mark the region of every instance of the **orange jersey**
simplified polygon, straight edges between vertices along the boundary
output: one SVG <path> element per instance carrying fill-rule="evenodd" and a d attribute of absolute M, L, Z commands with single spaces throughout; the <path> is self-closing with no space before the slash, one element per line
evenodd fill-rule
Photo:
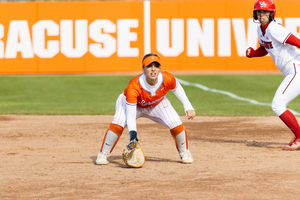
<path fill-rule="evenodd" d="M 169 90 L 172 90 L 176 88 L 176 80 L 174 76 L 170 73 L 162 70 L 161 75 L 162 73 L 162 78 L 161 83 L 159 81 L 158 84 L 161 84 L 156 90 L 154 95 L 152 91 L 146 91 L 148 90 L 142 82 L 142 78 L 143 74 L 137 76 L 130 81 L 127 87 L 124 91 L 124 95 L 126 96 L 126 102 L 132 104 L 138 104 L 136 105 L 142 108 L 145 108 L 157 105 L 160 102 L 164 99 L 164 97 Z"/>

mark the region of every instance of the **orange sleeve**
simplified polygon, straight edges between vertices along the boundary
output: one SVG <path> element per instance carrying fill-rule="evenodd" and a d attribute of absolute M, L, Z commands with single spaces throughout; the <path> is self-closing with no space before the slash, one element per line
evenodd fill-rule
<path fill-rule="evenodd" d="M 135 104 L 137 103 L 137 99 L 139 95 L 139 89 L 138 82 L 137 84 L 134 78 L 133 80 L 131 80 L 129 84 L 126 89 L 125 88 L 124 94 L 126 97 L 126 102 L 130 103 L 131 104 Z"/>
<path fill-rule="evenodd" d="M 174 90 L 176 87 L 176 80 L 175 78 L 171 73 L 167 72 L 163 72 L 163 73 L 165 80 L 165 81 L 168 85 L 170 90 Z"/>

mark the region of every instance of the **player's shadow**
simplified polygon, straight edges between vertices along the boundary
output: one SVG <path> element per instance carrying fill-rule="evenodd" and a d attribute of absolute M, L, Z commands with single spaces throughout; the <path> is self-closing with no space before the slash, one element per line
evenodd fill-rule
<path fill-rule="evenodd" d="M 166 158 L 161 158 L 150 156 L 146 156 L 145 159 L 145 161 L 150 162 L 181 162 L 178 160 L 174 160 Z"/>
<path fill-rule="evenodd" d="M 239 144 L 245 144 L 247 146 L 252 147 L 256 147 L 260 148 L 262 147 L 264 148 L 275 149 L 283 146 L 287 144 L 286 143 L 270 142 L 258 142 L 254 140 L 253 141 L 241 140 L 233 140 L 219 139 L 201 138 L 190 138 L 190 140 L 199 140 L 205 142 L 218 143 L 222 143 Z"/>
<path fill-rule="evenodd" d="M 124 163 L 123 158 L 124 157 L 120 156 L 110 155 L 112 156 L 108 157 L 108 159 L 107 159 L 109 163 L 108 165 L 113 165 L 111 164 L 118 166 L 116 167 L 125 168 L 132 168 L 128 166 Z M 92 156 L 91 159 L 92 159 L 94 164 L 96 165 L 96 162 L 97 156 Z M 146 160 L 147 162 L 147 159 Z"/>
<path fill-rule="evenodd" d="M 122 168 L 126 168 L 128 167 L 124 164 L 123 159 L 123 157 L 121 156 L 116 156 L 112 155 L 107 159 L 109 163 L 110 164 L 114 164 Z M 96 162 L 97 156 L 94 156 L 90 157 L 95 165 L 96 165 Z"/>
<path fill-rule="evenodd" d="M 108 157 L 107 161 L 108 160 L 110 164 L 113 164 L 121 168 L 132 168 L 124 164 L 123 157 L 121 156 L 117 156 L 113 155 L 109 157 Z M 176 163 L 176 162 L 180 163 L 179 159 L 178 161 L 177 161 L 165 158 L 159 158 L 151 156 L 145 156 L 145 162 L 172 162 Z M 96 165 L 95 160 L 96 162 L 97 156 L 93 156 L 91 157 L 90 157 L 95 165 Z"/>

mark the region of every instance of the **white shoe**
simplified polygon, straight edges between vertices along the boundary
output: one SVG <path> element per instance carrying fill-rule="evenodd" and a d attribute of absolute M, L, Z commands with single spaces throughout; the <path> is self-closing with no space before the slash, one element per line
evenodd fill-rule
<path fill-rule="evenodd" d="M 107 159 L 110 155 L 110 153 L 107 153 L 103 152 L 105 153 L 99 152 L 96 160 L 96 164 L 99 165 L 105 165 L 109 163 Z"/>
<path fill-rule="evenodd" d="M 182 152 L 181 151 L 180 155 L 182 162 L 188 164 L 188 163 L 192 163 L 193 162 L 193 158 L 189 150 L 186 150 Z"/>

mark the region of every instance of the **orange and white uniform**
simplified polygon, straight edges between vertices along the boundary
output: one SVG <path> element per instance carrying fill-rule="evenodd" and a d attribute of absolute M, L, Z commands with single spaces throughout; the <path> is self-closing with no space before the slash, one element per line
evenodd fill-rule
<path fill-rule="evenodd" d="M 162 71 L 158 76 L 158 80 L 157 84 L 153 86 L 148 84 L 146 80 L 145 74 L 138 75 L 130 81 L 127 87 L 124 91 L 119 97 L 116 103 L 116 112 L 113 119 L 112 123 L 120 126 L 124 128 L 127 124 L 128 131 L 136 131 L 136 119 L 142 117 L 146 117 L 167 127 L 171 130 L 178 126 L 182 125 L 181 119 L 171 104 L 169 100 L 165 96 L 170 89 L 177 97 L 183 104 L 185 111 L 190 110 L 194 110 L 183 89 L 180 84 L 172 74 L 164 71 Z"/>
<path fill-rule="evenodd" d="M 146 74 L 144 73 L 137 76 L 132 79 L 123 93 L 120 94 L 116 102 L 115 113 L 113 120 L 106 131 L 102 145 L 96 161 L 97 164 L 108 164 L 107 157 L 110 155 L 122 134 L 125 127 L 127 126 L 130 138 L 130 140 L 137 139 L 137 133 L 136 118 L 145 117 L 150 119 L 169 128 L 171 134 L 175 140 L 175 144 L 183 163 L 193 163 L 193 158 L 188 148 L 187 132 L 179 116 L 169 101 L 165 96 L 170 89 L 183 104 L 186 114 L 191 113 L 191 110 L 194 110 L 181 85 L 171 73 L 159 70 L 157 77 L 154 81 L 158 80 L 155 85 L 150 85 L 146 80 Z M 157 62 L 160 64 L 159 56 L 153 55 L 143 59 L 143 67 L 148 66 L 153 62 Z"/>

